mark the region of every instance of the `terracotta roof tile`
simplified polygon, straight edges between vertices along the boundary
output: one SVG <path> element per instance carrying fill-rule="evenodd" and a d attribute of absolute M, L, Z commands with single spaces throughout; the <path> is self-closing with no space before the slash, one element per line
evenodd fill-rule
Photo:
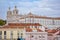
<path fill-rule="evenodd" d="M 60 35 L 60 29 L 59 32 L 57 35 Z"/>
<path fill-rule="evenodd" d="M 26 28 L 26 32 L 32 32 L 32 29 L 30 28 Z"/>
<path fill-rule="evenodd" d="M 37 29 L 37 32 L 44 32 L 40 29 Z"/>
<path fill-rule="evenodd" d="M 56 33 L 58 31 L 54 29 L 52 30 L 45 30 L 49 33 Z"/>
<path fill-rule="evenodd" d="M 35 24 L 31 23 L 9 23 L 7 26 L 1 27 L 0 28 L 22 28 L 26 27 L 26 29 L 28 25 L 29 27 L 32 26 L 42 26 L 38 23 L 33 23 Z"/>
<path fill-rule="evenodd" d="M 10 23 L 7 25 L 12 26 L 41 26 L 41 24 L 37 23 Z"/>

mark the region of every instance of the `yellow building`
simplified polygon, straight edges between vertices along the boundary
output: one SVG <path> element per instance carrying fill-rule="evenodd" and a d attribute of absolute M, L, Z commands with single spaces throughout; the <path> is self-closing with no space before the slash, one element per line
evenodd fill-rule
<path fill-rule="evenodd" d="M 14 40 L 12 39 L 17 40 L 17 38 L 22 36 L 24 39 L 24 33 L 23 29 L 24 31 L 24 26 L 26 25 L 22 24 L 18 24 L 16 23 L 12 24 L 12 23 L 5 26 L 0 28 L 0 38 L 5 39 L 3 40 L 7 39 L 5 40 L 9 39 Z"/>
<path fill-rule="evenodd" d="M 30 32 L 32 30 L 29 30 L 29 27 L 32 26 L 38 26 L 39 25 L 40 27 L 40 24 L 36 24 L 35 22 L 35 24 L 25 23 L 9 23 L 8 25 L 1 27 L 0 28 L 0 40 L 3 40 L 1 39 L 6 40 L 4 39 L 9 40 L 18 40 L 16 39 L 23 37 L 21 38 L 25 38 L 25 32 L 28 31 Z M 26 31 L 26 29 L 27 29 L 27 30 Z"/>

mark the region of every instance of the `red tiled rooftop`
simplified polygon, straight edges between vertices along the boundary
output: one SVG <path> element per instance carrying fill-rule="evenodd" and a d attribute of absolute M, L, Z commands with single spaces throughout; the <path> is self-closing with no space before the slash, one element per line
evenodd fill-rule
<path fill-rule="evenodd" d="M 58 31 L 54 29 L 52 30 L 45 30 L 49 33 L 56 33 Z"/>
<path fill-rule="evenodd" d="M 0 27 L 1 28 L 23 28 L 29 26 L 29 27 L 32 26 L 42 26 L 38 23 L 33 23 L 35 24 L 31 23 L 9 23 L 9 24 L 3 27 Z"/>
<path fill-rule="evenodd" d="M 38 32 L 44 32 L 40 29 L 37 29 Z"/>
<path fill-rule="evenodd" d="M 41 24 L 37 23 L 10 23 L 7 25 L 12 26 L 41 26 Z"/>
<path fill-rule="evenodd" d="M 59 32 L 57 35 L 60 35 L 60 29 Z"/>
<path fill-rule="evenodd" d="M 32 32 L 32 29 L 30 28 L 26 28 L 26 32 Z"/>

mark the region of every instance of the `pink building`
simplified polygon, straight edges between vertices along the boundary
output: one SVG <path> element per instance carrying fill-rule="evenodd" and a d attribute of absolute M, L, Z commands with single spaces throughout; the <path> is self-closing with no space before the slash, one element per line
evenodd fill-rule
<path fill-rule="evenodd" d="M 25 40 L 47 40 L 48 36 L 47 38 L 48 34 L 47 36 L 48 33 L 39 28 L 36 28 L 39 26 L 34 26 L 34 28 L 29 28 L 31 27 L 26 28 L 26 34 L 25 32 L 26 35 Z"/>
<path fill-rule="evenodd" d="M 56 29 L 54 29 L 46 31 L 48 32 L 48 40 L 60 40 L 60 31 Z"/>

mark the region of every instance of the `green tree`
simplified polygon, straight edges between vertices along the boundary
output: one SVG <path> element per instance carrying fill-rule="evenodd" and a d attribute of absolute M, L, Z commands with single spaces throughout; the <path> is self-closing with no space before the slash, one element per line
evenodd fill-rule
<path fill-rule="evenodd" d="M 6 20 L 4 20 L 0 19 L 0 26 L 2 26 L 6 24 Z"/>

